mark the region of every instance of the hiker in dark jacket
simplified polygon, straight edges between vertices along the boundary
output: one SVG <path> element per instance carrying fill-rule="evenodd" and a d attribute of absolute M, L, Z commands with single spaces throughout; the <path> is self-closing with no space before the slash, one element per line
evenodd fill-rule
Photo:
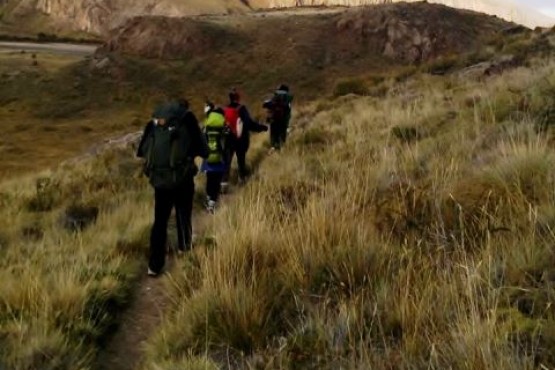
<path fill-rule="evenodd" d="M 244 182 L 248 174 L 246 163 L 246 155 L 250 145 L 250 132 L 264 132 L 268 130 L 268 127 L 253 120 L 246 106 L 240 103 L 240 95 L 234 88 L 229 94 L 229 98 L 230 102 L 228 106 L 224 108 L 224 113 L 227 127 L 228 125 L 230 132 L 227 138 L 226 147 L 227 168 L 222 181 L 223 190 L 227 189 L 231 165 L 235 153 L 237 157 L 239 180 Z"/>
<path fill-rule="evenodd" d="M 272 98 L 264 102 L 263 107 L 268 111 L 268 118 L 267 120 L 270 125 L 270 139 L 272 150 L 280 150 L 286 141 L 291 117 L 293 96 L 290 94 L 288 85 L 281 84 L 274 93 Z"/>
<path fill-rule="evenodd" d="M 173 103 L 166 104 L 155 112 L 153 121 L 146 127 L 138 152 L 145 160 L 145 172 L 154 188 L 155 196 L 155 216 L 150 239 L 150 254 L 148 270 L 148 276 L 157 276 L 163 269 L 165 262 L 167 231 L 168 221 L 172 210 L 175 206 L 179 242 L 178 252 L 184 252 L 192 247 L 192 225 L 191 221 L 194 191 L 194 176 L 199 172 L 194 162 L 195 157 L 205 157 L 209 154 L 195 115 L 189 111 L 186 100 Z"/>

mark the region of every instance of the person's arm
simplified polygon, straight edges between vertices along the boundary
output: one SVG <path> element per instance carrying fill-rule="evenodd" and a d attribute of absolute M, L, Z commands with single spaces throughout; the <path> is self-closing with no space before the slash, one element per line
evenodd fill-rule
<path fill-rule="evenodd" d="M 188 128 L 189 133 L 191 136 L 191 157 L 198 157 L 207 158 L 209 153 L 208 146 L 206 142 L 205 136 L 202 132 L 200 128 L 199 123 L 196 117 L 192 112 L 188 112 L 185 118 L 185 122 Z"/>
<path fill-rule="evenodd" d="M 145 148 L 147 140 L 155 126 L 153 121 L 151 119 L 146 125 L 143 131 L 137 150 L 136 156 L 140 158 L 144 158 L 146 155 L 146 148 Z"/>
<path fill-rule="evenodd" d="M 244 127 L 247 131 L 259 132 L 263 132 L 268 130 L 268 127 L 253 120 L 250 114 L 245 106 L 241 106 L 239 110 L 239 115 L 243 123 Z"/>

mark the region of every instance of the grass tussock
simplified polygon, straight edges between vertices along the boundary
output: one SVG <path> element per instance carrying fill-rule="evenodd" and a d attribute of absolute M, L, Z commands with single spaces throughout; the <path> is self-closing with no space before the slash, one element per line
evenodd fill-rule
<path fill-rule="evenodd" d="M 173 368 L 184 363 L 216 364 L 225 368 L 376 368 L 534 369 L 554 367 L 553 259 L 552 246 L 555 208 L 552 142 L 550 133 L 536 130 L 537 118 L 555 81 L 555 66 L 542 64 L 530 69 L 523 68 L 483 82 L 421 75 L 391 87 L 383 100 L 372 97 L 349 98 L 305 107 L 297 117 L 298 127 L 285 151 L 264 161 L 255 180 L 214 218 L 202 245 L 180 267 L 169 288 L 176 302 L 158 334 L 149 342 L 146 369 Z"/>
<path fill-rule="evenodd" d="M 130 158 L 130 151 L 114 151 L 102 155 L 98 158 L 80 161 L 78 166 L 26 178 L 18 178 L 1 184 L 3 199 L 0 227 L 2 260 L 0 264 L 2 283 L 0 290 L 0 367 L 14 369 L 57 369 L 86 368 L 93 363 L 96 351 L 116 323 L 117 314 L 129 299 L 133 284 L 137 277 L 138 257 L 142 259 L 146 246 L 146 232 L 150 223 L 149 194 L 147 185 L 139 179 L 140 165 Z"/>

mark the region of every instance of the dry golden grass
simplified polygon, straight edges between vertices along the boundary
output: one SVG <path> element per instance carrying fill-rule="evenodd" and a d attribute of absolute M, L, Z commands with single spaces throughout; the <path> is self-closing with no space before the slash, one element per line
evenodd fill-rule
<path fill-rule="evenodd" d="M 150 192 L 146 184 L 139 178 L 140 166 L 131 159 L 131 151 L 104 154 L 95 160 L 77 162 L 76 168 L 63 167 L 54 172 L 15 179 L 0 185 L 1 218 L 0 227 L 0 273 L 2 280 L 0 291 L 0 367 L 12 369 L 76 369 L 90 366 L 99 342 L 111 329 L 118 313 L 129 298 L 146 245 L 146 234 L 150 221 Z M 80 231 L 68 224 L 68 210 L 72 207 L 95 207 L 99 210 L 97 219 Z"/>
<path fill-rule="evenodd" d="M 400 84 L 395 76 L 378 81 L 381 89 L 364 97 L 348 95 L 299 107 L 295 120 L 296 127 L 286 150 L 265 160 L 251 183 L 213 218 L 197 249 L 180 262 L 168 288 L 174 302 L 164 324 L 148 344 L 146 369 L 265 368 L 377 368 L 535 369 L 555 367 L 554 253 L 553 248 L 555 220 L 552 120 L 554 108 L 555 64 L 538 64 L 483 81 L 417 74 Z M 151 218 L 152 195 L 131 150 L 114 150 L 58 169 L 0 181 L 0 369 L 62 369 L 93 368 L 95 355 L 128 300 L 142 265 Z M 109 132 L 126 131 L 132 106 L 146 116 L 154 98 L 141 90 L 135 95 L 129 91 L 106 113 L 73 117 L 72 108 L 82 115 L 82 107 L 46 106 L 64 118 L 51 121 L 69 138 L 76 138 L 79 128 L 91 125 L 94 134 L 78 136 L 92 141 Z M 0 109 L 9 136 L 52 153 L 49 164 L 68 157 L 87 141 L 59 150 L 61 134 L 52 134 L 44 144 L 34 142 L 38 132 L 26 136 L 5 117 L 15 112 L 33 127 L 44 119 L 24 108 L 34 107 L 28 95 L 16 93 L 19 98 Z M 82 229 L 66 215 L 78 209 L 94 220 Z M 39 155 L 22 153 L 13 158 L 14 167 L 29 164 L 36 167 Z M 257 164 L 263 159 L 263 139 L 258 139 L 250 160 Z M 41 95 L 70 102 L 72 95 L 64 91 Z M 89 97 L 109 86 L 101 81 L 84 95 Z M 157 71 L 140 81 L 142 88 L 159 76 Z M 118 126 L 104 125 L 95 132 L 100 116 Z M 55 81 L 75 76 L 65 71 Z M 87 101 L 95 108 L 104 98 Z"/>
<path fill-rule="evenodd" d="M 108 103 L 110 97 L 104 96 L 107 88 L 97 81 L 95 86 L 78 78 L 78 74 L 87 72 L 87 63 L 82 61 L 83 58 L 70 55 L 56 55 L 46 52 L 0 52 L 0 124 L 3 134 L 0 140 L 0 176 L 4 179 L 50 168 L 87 151 L 107 138 L 116 136 L 135 130 L 140 130 L 148 116 L 147 107 L 139 102 L 128 102 L 117 105 Z"/>
<path fill-rule="evenodd" d="M 553 101 L 550 92 L 555 84 L 555 64 L 540 64 L 482 81 L 421 75 L 391 88 L 384 99 L 347 97 L 329 102 L 315 103 L 297 111 L 297 127 L 285 151 L 264 161 L 255 180 L 215 217 L 204 244 L 182 263 L 169 288 L 176 302 L 165 324 L 149 343 L 146 369 L 162 369 L 206 367 L 267 369 L 282 368 L 343 368 L 530 369 L 555 367 L 555 338 L 553 225 L 555 205 L 553 159 L 551 133 L 538 131 L 538 114 Z M 418 135 L 398 135 L 408 129 Z"/>
<path fill-rule="evenodd" d="M 3 180 L 0 184 L 0 271 L 0 369 L 95 369 L 96 355 L 103 346 L 108 335 L 115 329 L 121 313 L 131 298 L 140 275 L 145 272 L 149 233 L 153 217 L 152 190 L 143 176 L 141 161 L 134 158 L 134 152 L 132 147 L 119 148 L 115 147 L 98 155 L 62 164 L 55 170 Z M 201 199 L 203 176 L 199 176 L 197 199 Z M 256 166 L 257 153 L 253 151 L 252 162 Z M 201 369 L 202 360 L 191 363 Z M 261 145 L 259 137 L 254 146 Z"/>

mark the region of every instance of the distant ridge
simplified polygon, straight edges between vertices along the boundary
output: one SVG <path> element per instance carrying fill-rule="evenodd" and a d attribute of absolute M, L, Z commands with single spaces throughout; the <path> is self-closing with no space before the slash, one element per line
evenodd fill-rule
<path fill-rule="evenodd" d="M 104 34 L 108 31 L 119 26 L 129 19 L 136 16 L 161 16 L 178 17 L 208 14 L 227 14 L 246 13 L 257 10 L 314 6 L 358 6 L 402 2 L 398 0 L 161 0 L 154 2 L 150 0 L 86 0 L 81 1 L 67 0 L 0 0 L 0 33 L 10 33 L 16 35 L 32 35 L 42 32 L 63 35 L 78 31 L 93 34 Z M 430 3 L 435 3 L 461 9 L 466 9 L 496 16 L 503 19 L 524 25 L 531 28 L 540 27 L 550 27 L 555 25 L 555 19 L 526 6 L 516 4 L 509 0 L 429 0 Z M 420 0 L 404 0 L 408 2 L 416 2 Z"/>
<path fill-rule="evenodd" d="M 534 9 L 523 5 L 517 4 L 510 0 L 427 0 L 431 3 L 435 3 L 461 9 L 466 9 L 497 16 L 505 20 L 524 25 L 530 28 L 541 27 L 551 27 L 555 25 L 555 18 L 552 18 Z M 418 2 L 423 0 L 254 0 L 250 2 L 259 8 L 273 8 L 303 6 L 356 6 L 394 2 Z"/>

